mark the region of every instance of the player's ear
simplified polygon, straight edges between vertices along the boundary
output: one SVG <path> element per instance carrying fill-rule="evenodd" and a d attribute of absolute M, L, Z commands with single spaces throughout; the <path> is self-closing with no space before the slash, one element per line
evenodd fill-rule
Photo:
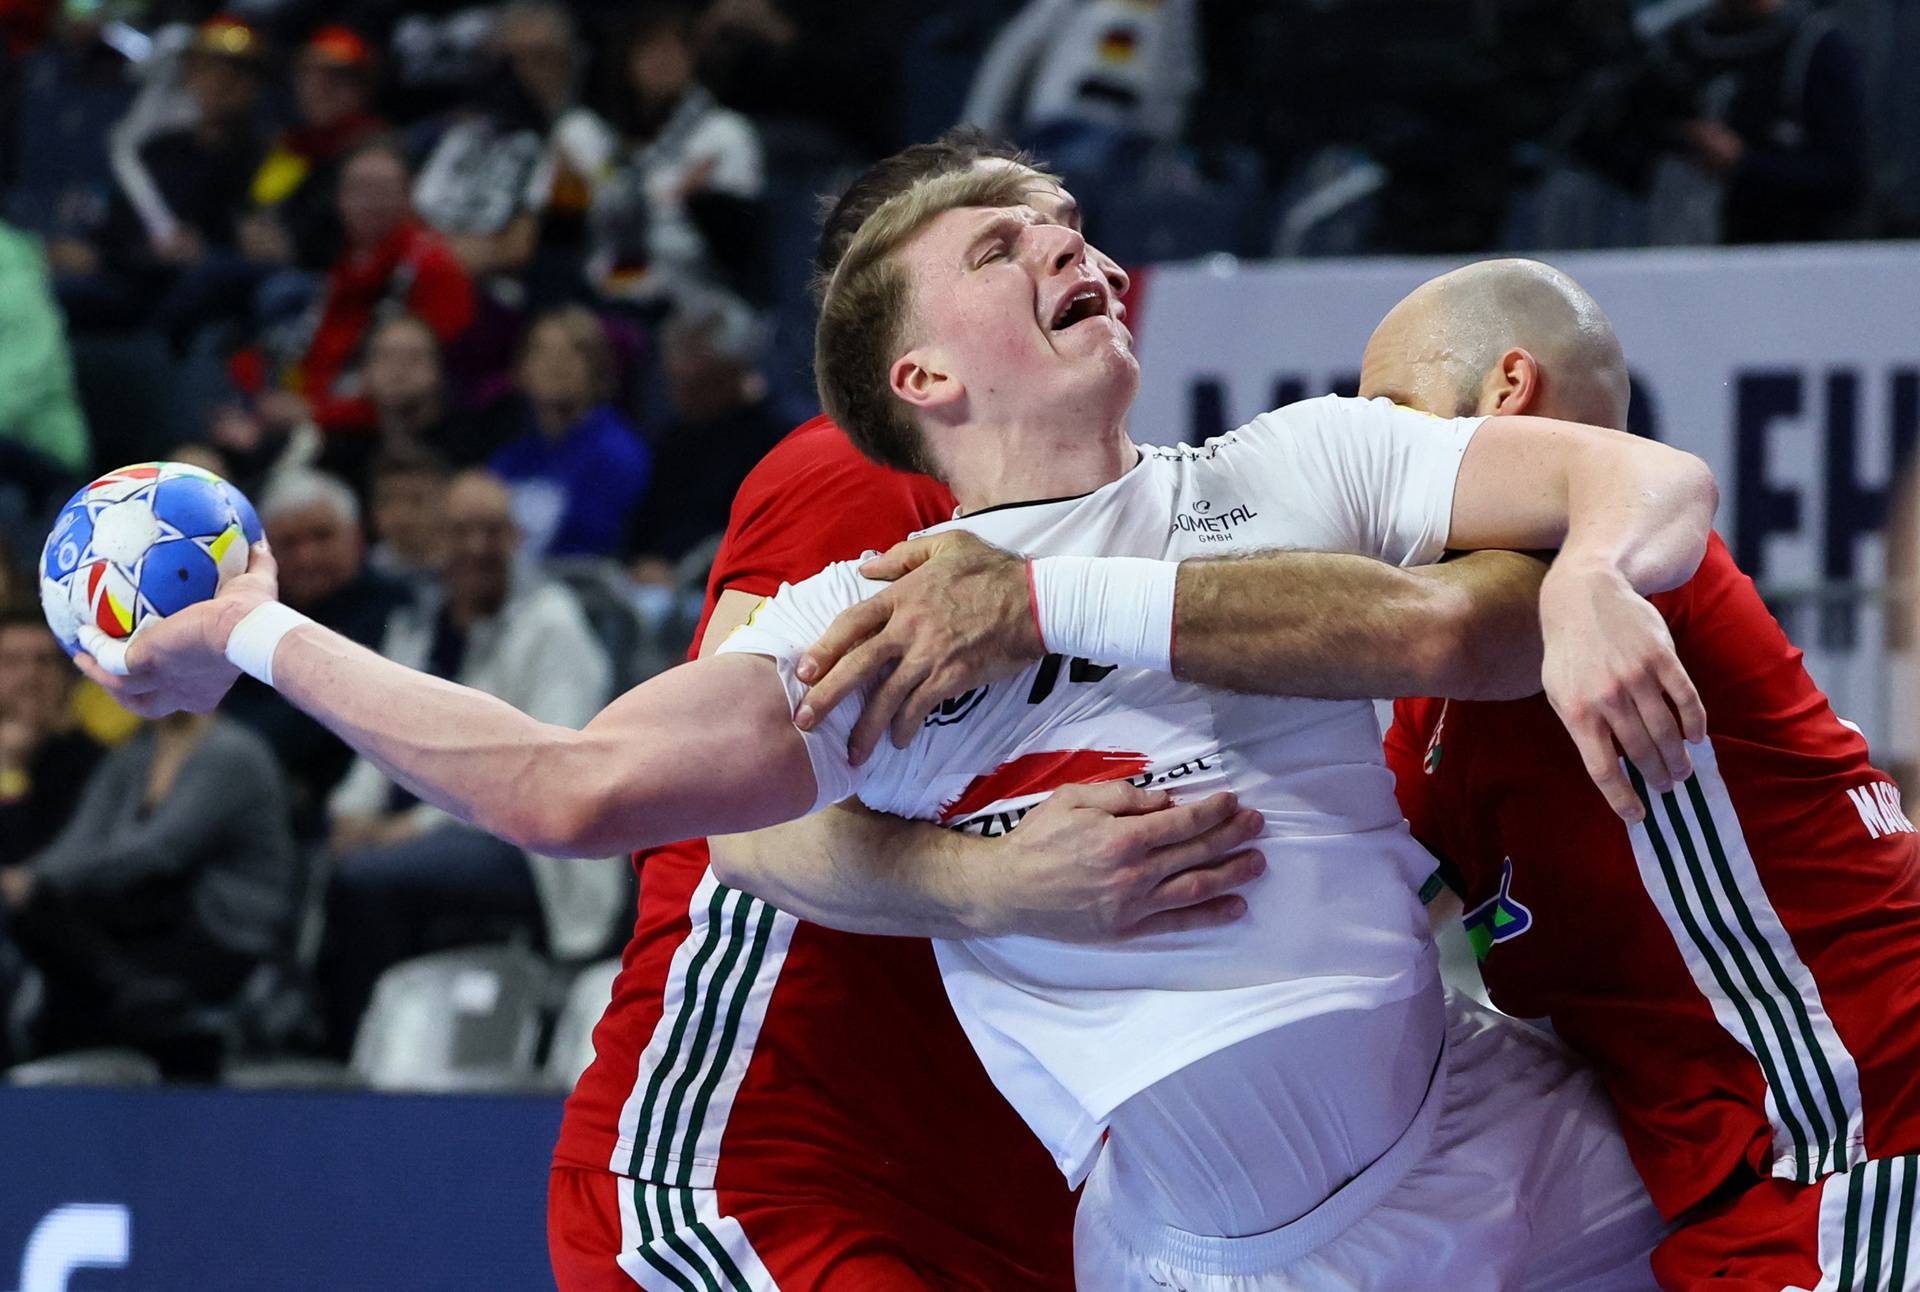
<path fill-rule="evenodd" d="M 915 411 L 931 411 L 956 403 L 964 393 L 964 387 L 935 352 L 925 346 L 910 351 L 895 361 L 889 370 L 889 383 L 893 394 L 904 401 Z"/>
<path fill-rule="evenodd" d="M 1531 413 L 1542 395 L 1542 375 L 1537 360 L 1525 348 L 1513 347 L 1504 352 L 1494 370 L 1490 372 L 1481 393 L 1481 410 L 1494 415 L 1515 415 Z"/>

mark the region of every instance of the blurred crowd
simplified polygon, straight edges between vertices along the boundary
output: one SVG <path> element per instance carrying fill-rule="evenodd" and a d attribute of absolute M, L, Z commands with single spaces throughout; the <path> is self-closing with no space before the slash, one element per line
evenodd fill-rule
<path fill-rule="evenodd" d="M 569 964 L 617 947 L 631 903 L 627 870 L 524 855 L 422 803 L 268 690 L 244 681 L 219 713 L 138 725 L 79 680 L 40 621 L 30 564 L 53 509 L 98 470 L 157 456 L 196 461 L 235 480 L 259 506 L 289 604 L 391 658 L 484 689 L 542 718 L 573 724 L 681 652 L 736 485 L 780 435 L 811 413 L 809 265 L 817 201 L 874 158 L 963 121 L 1027 145 L 1067 175 L 1103 245 L 1127 263 L 1210 254 L 1470 253 L 1491 248 L 1813 240 L 1914 232 L 1914 89 L 1891 71 L 1920 47 L 1920 3 L 1792 0 L 873 0 L 315 2 L 311 0 L 0 0 L 0 781 L 0 1061 L 89 1044 L 133 1044 L 181 1074 L 207 1074 L 236 1049 L 345 1052 L 380 973 L 434 947 L 509 938 Z"/>

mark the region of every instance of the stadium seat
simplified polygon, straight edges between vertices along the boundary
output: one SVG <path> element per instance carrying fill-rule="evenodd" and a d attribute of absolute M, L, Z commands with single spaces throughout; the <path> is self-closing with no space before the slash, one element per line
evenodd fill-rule
<path fill-rule="evenodd" d="M 56 1054 L 14 1066 L 3 1073 L 5 1083 L 16 1086 L 109 1086 L 130 1087 L 159 1085 L 162 1080 L 161 1070 L 153 1059 L 135 1050 L 114 1048 L 82 1050 Z"/>
<path fill-rule="evenodd" d="M 555 1025 L 544 1069 L 548 1083 L 558 1090 L 570 1090 L 594 1058 L 592 1032 L 611 1000 L 614 981 L 621 969 L 621 959 L 614 957 L 586 966 L 573 980 Z"/>
<path fill-rule="evenodd" d="M 388 970 L 379 981 L 356 1036 L 351 1067 L 371 1088 L 394 1090 L 468 1091 L 524 1088 L 538 1084 L 536 1055 L 550 971 L 545 962 L 522 947 L 503 946 L 460 949 L 417 958 Z"/>

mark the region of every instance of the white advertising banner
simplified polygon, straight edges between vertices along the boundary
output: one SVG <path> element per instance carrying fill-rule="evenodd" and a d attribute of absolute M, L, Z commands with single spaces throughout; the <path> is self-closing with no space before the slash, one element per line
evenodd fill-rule
<path fill-rule="evenodd" d="M 1880 594 L 1888 577 L 1883 529 L 1896 462 L 1908 462 L 1920 431 L 1920 243 L 1845 246 L 1589 253 L 1550 257 L 1594 294 L 1618 330 L 1634 379 L 1633 429 L 1699 454 L 1714 468 L 1723 490 L 1719 525 L 1746 570 L 1763 584 L 1842 714 L 1860 722 L 1888 757 L 1915 755 L 1914 719 L 1920 700 L 1889 668 Z M 1145 373 L 1131 428 L 1138 440 L 1190 442 L 1230 428 L 1276 403 L 1355 387 L 1364 344 L 1377 321 L 1411 288 L 1460 261 L 1382 260 L 1260 264 L 1225 260 L 1147 270 L 1134 313 Z"/>

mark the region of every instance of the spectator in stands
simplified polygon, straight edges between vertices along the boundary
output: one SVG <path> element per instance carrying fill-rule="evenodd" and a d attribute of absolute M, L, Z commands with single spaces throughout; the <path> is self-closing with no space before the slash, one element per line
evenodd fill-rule
<path fill-rule="evenodd" d="M 495 66 L 476 102 L 445 130 L 421 170 L 415 189 L 415 204 L 423 219 L 444 235 L 474 278 L 516 278 L 530 263 L 538 244 L 540 219 L 554 180 L 549 137 L 560 117 L 572 106 L 577 76 L 577 40 L 570 11 L 552 0 L 523 0 L 500 10 L 489 43 Z"/>
<path fill-rule="evenodd" d="M 1189 105 L 1201 82 L 1197 0 L 1162 0 L 1145 6 L 1130 0 L 1031 0 L 988 49 L 964 108 L 961 121 L 1039 149 L 1068 175 L 1102 176 L 1150 145 L 1176 143 L 1184 134 Z"/>
<path fill-rule="evenodd" d="M 221 402 L 210 416 L 206 445 L 226 461 L 224 467 L 212 468 L 251 497 L 259 497 L 283 474 L 312 468 L 319 463 L 325 446 L 320 430 L 313 422 L 304 400 L 274 390 L 254 399 L 236 395 Z M 167 456 L 178 457 L 177 448 Z"/>
<path fill-rule="evenodd" d="M 742 301 L 715 292 L 686 300 L 664 327 L 664 366 L 674 419 L 658 439 L 652 498 L 657 501 L 635 512 L 626 547 L 638 556 L 632 572 L 642 582 L 670 582 L 674 565 L 694 546 L 725 529 L 733 497 L 746 475 L 783 435 L 786 423 L 770 407 L 761 363 L 766 337 L 763 324 Z"/>
<path fill-rule="evenodd" d="M 130 326 L 144 320 L 178 277 L 213 255 L 234 253 L 237 223 L 264 150 L 257 123 L 263 47 L 249 25 L 226 17 L 201 23 L 183 57 L 182 81 L 193 111 L 191 125 L 161 131 L 126 151 L 106 219 L 91 240 L 64 239 L 50 245 L 50 254 L 61 269 L 60 298 L 75 328 Z"/>
<path fill-rule="evenodd" d="M 377 321 L 367 335 L 362 371 L 380 452 L 403 444 L 426 448 L 459 468 L 483 463 L 500 441 L 495 418 L 460 415 L 454 411 L 441 339 L 430 324 L 413 314 L 397 313 Z"/>
<path fill-rule="evenodd" d="M 253 209 L 241 226 L 241 249 L 252 260 L 267 265 L 296 265 L 311 271 L 323 271 L 337 259 L 347 238 L 335 193 L 346 163 L 358 146 L 385 128 L 372 109 L 375 72 L 373 54 L 358 34 L 346 27 L 329 26 L 318 29 L 304 46 L 294 67 L 293 88 L 298 121 L 275 140 L 252 183 Z"/>
<path fill-rule="evenodd" d="M 592 954 L 605 942 L 625 899 L 620 866 L 531 856 L 420 802 L 368 760 L 358 759 L 332 798 L 333 840 L 338 861 L 329 895 L 328 932 L 323 964 L 332 1034 L 343 1052 L 380 972 L 401 960 L 474 935 L 475 924 L 494 933 L 514 929 L 566 958 Z M 514 559 L 520 544 L 506 487 L 487 472 L 469 471 L 455 478 L 445 502 L 445 572 L 436 594 L 395 614 L 380 652 L 389 658 L 487 692 L 544 721 L 578 728 L 610 699 L 611 668 L 574 595 Z"/>
<path fill-rule="evenodd" d="M 255 966 L 278 949 L 291 917 L 296 861 L 281 776 L 270 750 L 251 732 L 216 715 L 181 713 L 150 724 L 99 762 L 63 830 L 25 863 L 0 870 L 0 919 L 25 957 L 44 977 L 47 1005 L 40 1015 L 37 1048 L 47 1050 L 106 1044 L 136 1045 L 178 1075 L 209 1076 L 217 1056 L 217 1044 L 184 1026 L 190 1011 L 230 1000 Z"/>
<path fill-rule="evenodd" d="M 280 323 L 303 312 L 319 289 L 320 277 L 342 252 L 343 236 L 335 189 L 346 157 L 384 127 L 371 108 L 375 72 L 371 51 L 356 32 L 331 25 L 315 31 L 297 56 L 292 81 L 297 120 L 272 141 L 248 185 L 246 206 L 235 225 L 235 255 L 211 256 L 183 277 L 154 319 L 155 325 L 182 347 L 211 324 L 246 318 L 257 324 Z"/>
<path fill-rule="evenodd" d="M 0 869 L 17 866 L 47 844 L 71 817 L 86 779 L 104 751 L 100 745 L 73 726 L 70 705 L 79 677 L 48 629 L 36 605 L 23 601 L 18 604 L 0 602 Z"/>
<path fill-rule="evenodd" d="M 574 165 L 596 178 L 588 277 L 595 289 L 610 300 L 659 301 L 684 287 L 715 281 L 739 283 L 759 272 L 758 212 L 765 178 L 758 134 L 746 118 L 723 107 L 695 77 L 694 15 L 685 5 L 655 2 L 638 6 L 622 43 L 625 91 L 611 124 L 573 130 L 561 141 Z"/>
<path fill-rule="evenodd" d="M 73 4 L 55 16 L 51 36 L 31 49 L 6 50 L 0 41 L 0 219 L 49 239 L 88 236 L 104 215 L 114 187 L 107 146 L 114 123 L 123 118 L 135 99 L 134 59 L 106 35 L 106 15 Z"/>
<path fill-rule="evenodd" d="M 313 619 L 370 648 L 379 648 L 394 610 L 412 599 L 406 584 L 367 565 L 358 500 L 344 482 L 315 471 L 295 471 L 282 476 L 259 498 L 258 511 L 278 564 L 281 600 Z M 298 837 L 317 840 L 325 834 L 325 804 L 354 758 L 346 744 L 270 689 L 250 678 L 242 678 L 230 693 L 224 708 L 230 717 L 255 731 L 270 745 L 287 775 L 293 826 Z"/>
<path fill-rule="evenodd" d="M 40 514 L 83 481 L 90 462 L 90 433 L 79 403 L 63 320 L 51 293 L 46 264 L 36 239 L 0 223 L 0 353 L 0 538 L 11 538 L 21 551 L 38 550 Z"/>
<path fill-rule="evenodd" d="M 821 125 L 865 155 L 880 156 L 898 147 L 901 52 L 911 45 L 915 25 L 929 20 L 929 6 L 897 0 L 868 0 L 853 6 L 842 0 L 711 0 L 700 14 L 697 32 L 702 79 L 725 105 L 755 118 L 802 119 Z M 847 94 L 846 86 L 858 84 L 860 94 Z"/>
<path fill-rule="evenodd" d="M 347 245 L 329 275 L 321 316 L 301 364 L 301 384 L 317 424 L 332 439 L 361 438 L 363 455 L 376 419 L 366 395 L 360 357 L 371 326 L 383 315 L 409 313 L 425 321 L 443 346 L 459 335 L 474 317 L 473 287 L 462 265 L 443 240 L 420 223 L 411 208 L 408 163 L 393 143 L 376 139 L 358 147 L 342 169 L 337 200 Z"/>
<path fill-rule="evenodd" d="M 1607 173 L 1653 195 L 1655 241 L 1781 242 L 1846 236 L 1867 192 L 1868 171 L 1864 84 L 1858 51 L 1830 15 L 1797 0 L 1719 0 L 1665 32 L 1626 76 L 1602 81 L 1580 144 L 1583 152 Z"/>
<path fill-rule="evenodd" d="M 436 584 L 442 557 L 445 494 L 451 474 L 446 460 L 429 448 L 410 440 L 389 441 L 374 461 L 371 473 L 371 531 L 376 544 L 367 558 L 369 566 L 405 585 L 416 598 Z"/>
<path fill-rule="evenodd" d="M 545 314 L 530 327 L 517 367 L 518 392 L 525 405 L 527 428 L 495 453 L 490 466 L 512 490 L 514 518 L 531 557 L 614 554 L 629 518 L 647 492 L 651 471 L 651 453 L 627 418 L 612 405 L 617 384 L 612 349 L 602 323 L 590 310 L 574 304 Z"/>

